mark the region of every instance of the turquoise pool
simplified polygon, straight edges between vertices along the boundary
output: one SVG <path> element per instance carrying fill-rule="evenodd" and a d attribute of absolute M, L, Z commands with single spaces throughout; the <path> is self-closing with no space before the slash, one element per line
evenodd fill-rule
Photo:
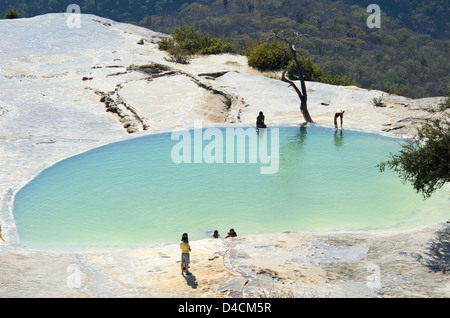
<path fill-rule="evenodd" d="M 218 230 L 223 236 L 232 227 L 240 235 L 290 231 L 325 232 L 375 231 L 407 229 L 438 223 L 448 218 L 449 202 L 448 191 L 441 191 L 426 201 L 409 186 L 402 184 L 392 172 L 380 173 L 375 166 L 390 153 L 399 149 L 398 140 L 374 134 L 351 131 L 337 131 L 312 125 L 307 127 L 277 127 L 279 136 L 276 150 L 269 141 L 269 151 L 279 150 L 277 173 L 261 174 L 261 162 L 225 163 L 174 163 L 172 151 L 180 141 L 171 139 L 172 133 L 154 134 L 106 145 L 64 160 L 43 171 L 16 194 L 14 206 L 14 214 L 21 244 L 27 247 L 44 249 L 61 248 L 132 248 L 179 241 L 182 233 L 188 232 L 191 240 L 206 238 L 208 231 Z M 224 155 L 230 150 L 228 142 L 223 144 Z M 268 141 L 273 134 L 269 128 L 266 132 Z M 202 147 L 208 147 L 208 142 L 204 141 Z M 218 128 L 225 135 L 225 128 Z"/>

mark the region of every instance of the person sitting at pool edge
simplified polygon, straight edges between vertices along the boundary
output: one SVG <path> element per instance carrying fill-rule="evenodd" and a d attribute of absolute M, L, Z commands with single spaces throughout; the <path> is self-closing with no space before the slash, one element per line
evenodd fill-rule
<path fill-rule="evenodd" d="M 257 128 L 266 128 L 266 126 L 264 122 L 265 116 L 264 117 L 262 110 L 261 112 L 260 110 L 259 115 L 257 118 L 256 124 Z"/>
<path fill-rule="evenodd" d="M 224 238 L 232 237 L 236 237 L 237 235 L 237 233 L 233 230 L 235 229 L 230 229 L 230 231 L 228 232 L 226 237 Z"/>

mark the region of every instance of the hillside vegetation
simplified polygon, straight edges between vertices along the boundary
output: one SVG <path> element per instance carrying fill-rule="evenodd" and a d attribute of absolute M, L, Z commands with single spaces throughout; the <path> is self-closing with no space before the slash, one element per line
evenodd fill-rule
<path fill-rule="evenodd" d="M 171 33 L 179 26 L 192 25 L 197 29 L 214 37 L 225 39 L 233 44 L 237 52 L 242 53 L 264 41 L 274 31 L 288 30 L 303 33 L 309 35 L 296 48 L 305 58 L 309 58 L 329 76 L 344 76 L 351 79 L 354 84 L 364 88 L 372 88 L 411 97 L 422 97 L 443 95 L 447 92 L 450 72 L 449 43 L 448 0 L 425 1 L 411 0 L 380 0 L 376 2 L 381 8 L 381 28 L 368 28 L 366 21 L 370 14 L 365 10 L 372 1 L 340 0 L 209 0 L 187 1 L 161 0 L 157 1 L 143 0 L 126 1 L 84 0 L 79 2 L 82 13 L 91 13 L 119 21 L 130 22 L 162 32 Z M 0 1 L 0 10 L 5 11 L 11 5 L 26 17 L 49 12 L 63 12 L 71 1 L 53 0 L 32 1 Z"/>

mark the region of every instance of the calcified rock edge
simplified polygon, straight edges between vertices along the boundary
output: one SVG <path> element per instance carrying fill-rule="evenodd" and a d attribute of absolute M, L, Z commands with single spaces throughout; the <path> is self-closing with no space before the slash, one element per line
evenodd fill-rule
<path fill-rule="evenodd" d="M 368 234 L 332 234 L 282 233 L 239 237 L 232 239 L 208 239 L 192 242 L 192 276 L 183 277 L 180 272 L 178 242 L 136 250 L 91 252 L 53 252 L 33 251 L 21 247 L 12 212 L 15 193 L 35 175 L 59 160 L 106 143 L 135 136 L 191 126 L 195 120 L 202 120 L 204 124 L 253 125 L 258 111 L 264 111 L 269 125 L 298 124 L 302 121 L 295 92 L 283 82 L 266 77 L 249 68 L 244 56 L 222 55 L 194 58 L 190 65 L 180 65 L 167 61 L 167 55 L 157 49 L 157 41 L 165 35 L 89 15 L 82 15 L 79 29 L 68 29 L 64 14 L 53 14 L 31 18 L 0 22 L 0 160 L 0 221 L 6 243 L 0 246 L 0 297 L 448 297 L 450 293 L 450 278 L 440 270 L 449 266 L 439 256 L 438 243 L 449 244 L 447 223 L 408 232 Z M 335 110 L 345 109 L 344 128 L 405 136 L 412 134 L 414 125 L 429 115 L 421 108 L 438 103 L 441 97 L 416 100 L 353 87 L 341 87 L 308 82 L 310 112 L 317 124 L 331 127 Z M 374 107 L 371 99 L 382 97 L 384 107 Z M 80 280 L 73 279 L 79 268 Z"/>

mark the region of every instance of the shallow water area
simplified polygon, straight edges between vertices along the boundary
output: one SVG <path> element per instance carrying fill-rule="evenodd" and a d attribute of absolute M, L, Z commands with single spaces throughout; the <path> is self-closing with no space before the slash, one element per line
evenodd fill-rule
<path fill-rule="evenodd" d="M 257 147 L 252 147 L 251 137 L 245 140 L 245 162 L 238 162 L 238 151 L 242 145 L 236 141 L 232 144 L 225 138 L 227 128 L 214 128 L 224 136 L 221 152 L 217 147 L 211 151 L 219 134 L 209 139 L 204 137 L 209 128 L 198 131 L 189 131 L 191 147 L 175 154 L 189 155 L 191 163 L 177 163 L 172 150 L 179 148 L 181 139 L 172 139 L 172 133 L 155 134 L 110 144 L 64 160 L 46 169 L 17 193 L 14 205 L 14 214 L 22 246 L 43 249 L 65 249 L 132 248 L 179 241 L 182 233 L 188 232 L 190 240 L 208 238 L 208 232 L 217 229 L 223 237 L 231 227 L 240 235 L 289 231 L 308 232 L 343 232 L 405 230 L 438 223 L 446 219 L 450 204 L 448 190 L 442 190 L 426 201 L 408 185 L 403 185 L 396 175 L 390 172 L 380 173 L 376 165 L 387 158 L 388 154 L 399 149 L 399 140 L 369 133 L 336 130 L 311 125 L 307 127 L 274 127 L 258 132 L 252 127 L 245 130 L 258 141 Z M 261 159 L 261 140 L 267 141 L 270 163 Z M 208 163 L 208 153 L 218 159 L 222 153 L 223 163 Z M 260 173 L 277 160 L 277 170 L 266 174 Z M 233 160 L 228 161 L 226 155 L 233 151 Z M 275 129 L 279 132 L 278 140 L 273 139 Z M 256 163 L 249 160 L 256 151 Z M 196 157 L 196 151 L 200 149 L 201 157 Z M 202 139 L 201 147 L 197 142 Z"/>

